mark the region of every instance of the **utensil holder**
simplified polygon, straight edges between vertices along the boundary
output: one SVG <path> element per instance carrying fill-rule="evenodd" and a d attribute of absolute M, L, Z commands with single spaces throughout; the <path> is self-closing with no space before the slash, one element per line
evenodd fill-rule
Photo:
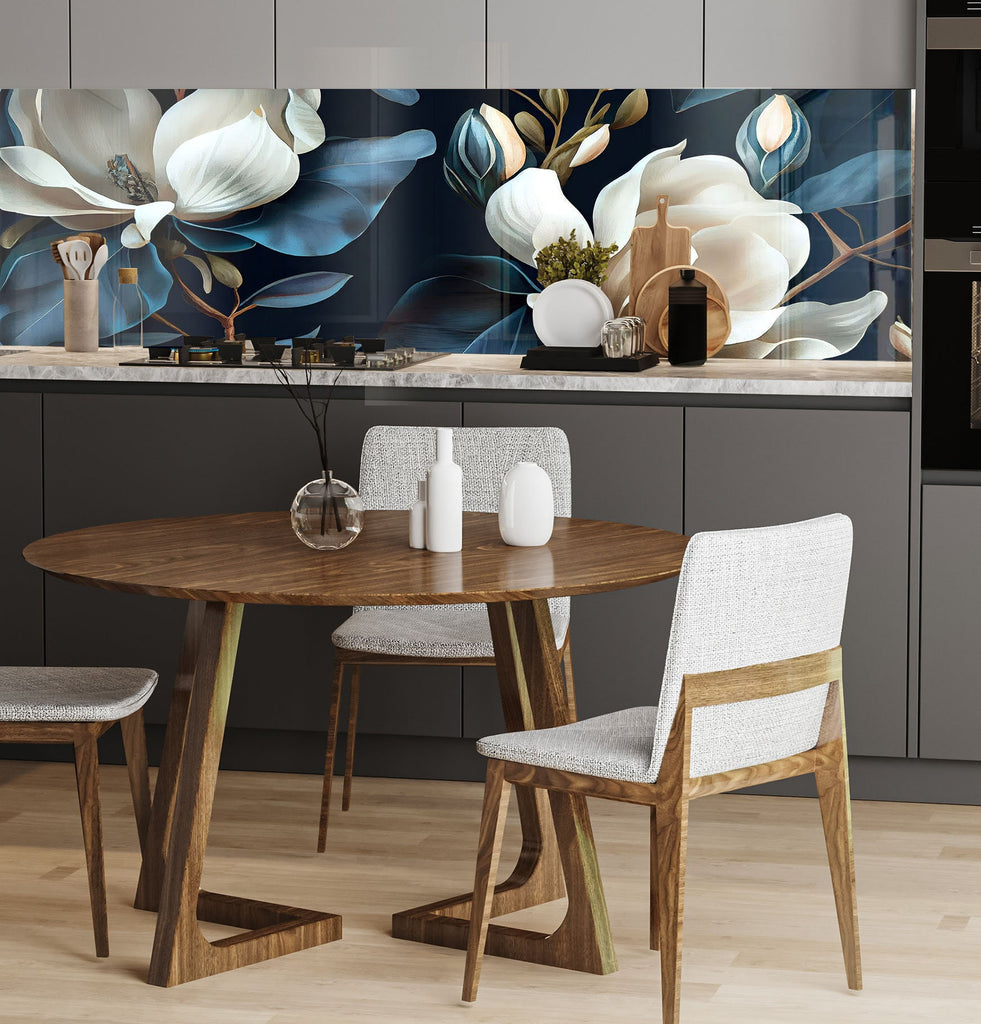
<path fill-rule="evenodd" d="M 65 350 L 69 352 L 97 352 L 99 347 L 99 280 L 64 280 L 64 336 Z"/>

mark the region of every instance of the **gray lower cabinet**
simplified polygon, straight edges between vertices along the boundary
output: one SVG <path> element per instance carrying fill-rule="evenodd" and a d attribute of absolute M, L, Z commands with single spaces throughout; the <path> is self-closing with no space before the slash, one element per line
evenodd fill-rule
<path fill-rule="evenodd" d="M 27 564 L 21 554 L 23 547 L 43 534 L 41 419 L 42 398 L 35 394 L 4 394 L 0 399 L 0 435 L 5 441 L 0 450 L 0 535 L 3 539 L 0 554 L 0 665 L 43 664 L 43 581 L 41 573 Z"/>
<path fill-rule="evenodd" d="M 277 0 L 277 83 L 278 87 L 361 88 L 484 88 L 485 0 L 317 0 Z"/>
<path fill-rule="evenodd" d="M 605 518 L 680 531 L 682 519 L 683 409 L 592 405 L 536 405 L 528 403 L 466 403 L 463 422 L 468 426 L 559 426 L 569 436 L 573 473 L 573 515 L 584 518 Z M 674 580 L 643 588 L 577 597 L 572 600 L 571 639 L 579 716 L 584 717 L 657 702 L 675 592 Z M 496 679 L 492 669 L 465 669 L 463 734 L 472 738 L 504 730 Z"/>
<path fill-rule="evenodd" d="M 702 3 L 678 3 L 673 0 L 606 0 L 601 9 L 591 0 L 487 0 L 487 85 L 492 88 L 543 86 L 569 88 L 699 88 L 702 84 Z"/>
<path fill-rule="evenodd" d="M 289 398 L 72 395 L 45 396 L 45 504 L 47 533 L 107 522 L 165 516 L 287 508 L 297 488 L 318 474 L 315 440 Z M 316 731 L 326 726 L 332 655 L 329 634 L 346 613 L 345 609 L 248 606 L 245 612 L 228 723 L 236 727 Z M 49 664 L 144 665 L 158 669 L 164 682 L 148 707 L 148 721 L 164 722 L 186 608 L 181 601 L 106 592 L 52 579 L 47 581 L 46 621 Z M 360 725 L 367 732 L 459 737 L 461 710 L 461 670 L 365 670 Z M 363 433 L 374 423 L 458 425 L 461 413 L 459 403 L 393 402 L 370 403 L 334 398 L 330 405 L 329 428 L 333 468 L 339 477 L 357 482 Z"/>
<path fill-rule="evenodd" d="M 854 550 L 842 642 L 849 749 L 854 754 L 897 757 L 906 755 L 909 442 L 909 413 L 887 411 L 688 408 L 685 414 L 685 532 L 770 525 L 843 511 L 854 524 Z"/>
<path fill-rule="evenodd" d="M 800 0 L 705 0 L 704 85 L 708 88 L 875 88 L 910 89 L 914 87 L 916 0 Z"/>
<path fill-rule="evenodd" d="M 920 757 L 981 761 L 981 678 L 978 643 L 981 606 L 981 546 L 977 541 L 981 522 L 981 486 L 924 486 L 922 492 L 920 695 Z"/>
<path fill-rule="evenodd" d="M 170 0 L 164 5 L 152 3 L 120 3 L 116 0 L 71 0 L 71 56 L 72 86 L 84 88 L 174 88 L 227 87 L 274 88 L 275 0 Z"/>

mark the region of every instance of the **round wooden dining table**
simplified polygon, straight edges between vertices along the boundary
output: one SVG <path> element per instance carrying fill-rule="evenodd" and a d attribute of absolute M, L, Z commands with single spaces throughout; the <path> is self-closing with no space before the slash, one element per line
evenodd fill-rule
<path fill-rule="evenodd" d="M 500 539 L 496 514 L 465 513 L 462 552 L 436 553 L 407 547 L 408 512 L 368 511 L 363 532 L 353 545 L 335 552 L 314 552 L 297 541 L 285 512 L 253 513 L 150 520 L 92 527 L 46 537 L 24 548 L 27 561 L 57 578 L 105 589 L 188 600 L 189 605 L 135 905 L 159 913 L 148 975 L 150 984 L 172 986 L 341 938 L 341 916 L 199 890 L 244 604 L 326 606 L 482 603 L 487 604 L 506 728 L 520 730 L 566 724 L 572 713 L 562 681 L 547 598 L 632 588 L 678 575 L 687 537 L 644 526 L 559 517 L 548 545 L 532 548 L 509 547 Z M 517 793 L 523 843 L 513 873 L 495 889 L 492 917 L 568 896 L 568 912 L 559 927 L 549 934 L 491 925 L 487 953 L 596 973 L 617 969 L 586 804 L 583 796 L 518 789 Z M 466 949 L 471 897 L 469 893 L 393 915 L 394 937 Z M 208 942 L 198 926 L 201 919 L 243 929 L 231 937 Z"/>

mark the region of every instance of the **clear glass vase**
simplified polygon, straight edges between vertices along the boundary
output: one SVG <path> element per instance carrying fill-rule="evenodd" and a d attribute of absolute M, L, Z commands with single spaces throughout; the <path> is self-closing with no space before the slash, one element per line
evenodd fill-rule
<path fill-rule="evenodd" d="M 298 538 L 309 547 L 319 550 L 336 550 L 347 546 L 355 540 L 363 528 L 364 516 L 364 503 L 353 486 L 328 474 L 308 483 L 298 491 L 291 507 L 291 525 Z"/>
<path fill-rule="evenodd" d="M 144 346 L 143 323 L 149 314 L 149 306 L 140 286 L 137 268 L 122 267 L 117 270 L 117 283 L 115 288 L 112 315 L 113 347 L 118 350 L 130 350 L 136 355 L 141 354 Z"/>

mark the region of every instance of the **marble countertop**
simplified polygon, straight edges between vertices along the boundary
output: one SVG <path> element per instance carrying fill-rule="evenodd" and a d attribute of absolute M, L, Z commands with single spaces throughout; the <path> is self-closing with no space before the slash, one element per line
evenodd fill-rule
<path fill-rule="evenodd" d="M 702 367 L 673 367 L 667 362 L 639 373 L 520 370 L 520 356 L 497 356 L 448 354 L 423 363 L 391 371 L 353 369 L 314 371 L 315 383 L 352 387 L 412 388 L 454 388 L 527 391 L 765 395 L 906 398 L 912 394 L 910 362 L 711 359 Z M 119 366 L 121 356 L 111 349 L 89 354 L 67 353 L 57 348 L 0 348 L 0 389 L 4 380 L 63 381 L 102 383 L 259 384 L 277 384 L 276 376 L 266 367 Z M 296 381 L 303 380 L 303 370 L 290 371 Z"/>

